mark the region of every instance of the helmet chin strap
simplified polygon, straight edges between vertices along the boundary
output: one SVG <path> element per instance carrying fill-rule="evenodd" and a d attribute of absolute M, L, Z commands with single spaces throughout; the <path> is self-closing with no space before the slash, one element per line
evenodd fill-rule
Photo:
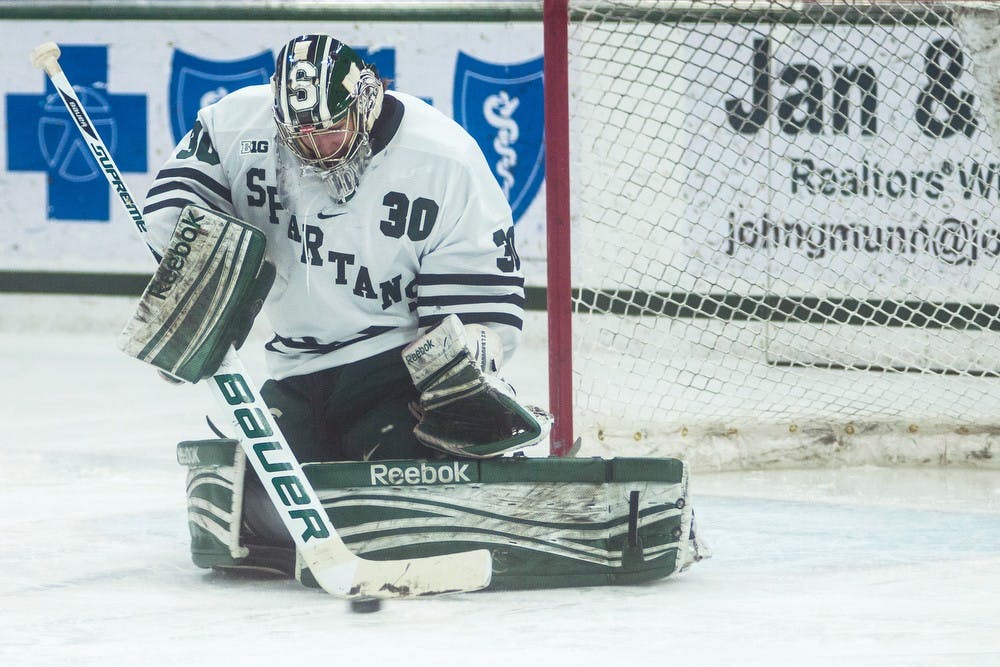
<path fill-rule="evenodd" d="M 318 175 L 330 189 L 335 200 L 339 203 L 343 203 L 349 200 L 357 189 L 362 175 L 371 161 L 372 151 L 366 134 L 358 138 L 360 143 L 354 157 L 332 168 L 325 168 L 314 165 L 303 165 L 303 170 Z"/>

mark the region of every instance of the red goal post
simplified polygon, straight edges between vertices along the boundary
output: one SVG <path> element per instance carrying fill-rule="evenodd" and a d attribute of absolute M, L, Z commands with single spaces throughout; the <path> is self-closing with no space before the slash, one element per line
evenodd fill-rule
<path fill-rule="evenodd" d="M 958 462 L 992 465 L 1000 421 L 1000 165 L 991 136 L 992 75 L 983 75 L 1000 17 L 999 2 L 854 1 L 850 2 L 603 0 L 582 3 L 544 0 L 550 406 L 556 418 L 550 452 L 562 456 L 582 437 L 584 453 L 623 452 L 681 456 L 706 467 L 848 463 Z"/>
<path fill-rule="evenodd" d="M 546 179 L 545 184 L 547 233 L 547 300 L 549 359 L 549 386 L 550 408 L 556 417 L 550 437 L 550 453 L 562 457 L 571 450 L 573 442 L 572 391 L 572 345 L 570 251 L 571 244 L 570 206 L 568 51 L 567 37 L 568 0 L 544 0 L 544 54 Z"/>

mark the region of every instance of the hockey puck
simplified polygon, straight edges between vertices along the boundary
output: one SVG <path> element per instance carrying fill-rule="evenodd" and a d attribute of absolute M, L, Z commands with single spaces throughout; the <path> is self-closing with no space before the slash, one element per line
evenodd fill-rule
<path fill-rule="evenodd" d="M 349 605 L 351 612 L 358 613 L 371 613 L 379 611 L 381 608 L 381 600 L 373 597 L 364 597 L 360 598 L 351 599 Z"/>

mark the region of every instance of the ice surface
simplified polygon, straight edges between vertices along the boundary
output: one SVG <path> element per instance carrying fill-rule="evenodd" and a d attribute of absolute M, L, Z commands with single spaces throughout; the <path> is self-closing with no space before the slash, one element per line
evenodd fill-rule
<path fill-rule="evenodd" d="M 995 665 L 1000 664 L 1000 472 L 988 470 L 875 468 L 708 474 L 693 476 L 693 500 L 701 529 L 715 556 L 679 576 L 637 587 L 469 594 L 429 600 L 390 602 L 377 614 L 350 614 L 344 602 L 286 580 L 223 576 L 196 569 L 189 561 L 184 503 L 184 471 L 173 458 L 176 441 L 209 436 L 202 417 L 210 399 L 199 387 L 172 387 L 114 348 L 116 330 L 49 333 L 10 328 L 0 332 L 0 456 L 0 665 L 188 665 L 318 664 L 323 665 Z M 525 397 L 544 402 L 544 351 L 531 336 L 509 372 Z M 246 361 L 260 381 L 263 368 L 248 353 Z"/>

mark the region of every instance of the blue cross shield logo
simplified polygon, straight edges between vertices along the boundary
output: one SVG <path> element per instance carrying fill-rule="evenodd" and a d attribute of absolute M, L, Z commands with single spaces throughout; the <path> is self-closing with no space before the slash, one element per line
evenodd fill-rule
<path fill-rule="evenodd" d="M 543 57 L 519 64 L 496 64 L 476 59 L 459 51 L 456 67 L 453 98 L 453 116 L 474 138 L 482 150 L 511 206 L 514 222 L 518 221 L 535 197 L 544 178 L 544 154 Z"/>
<path fill-rule="evenodd" d="M 47 174 L 47 218 L 51 220 L 77 222 L 107 222 L 110 218 L 110 188 L 102 171 L 50 81 L 39 73 L 46 83 L 43 94 L 13 93 L 6 95 L 8 168 L 9 172 L 43 172 Z M 124 173 L 143 173 L 147 171 L 146 95 L 115 93 L 108 79 L 108 46 L 60 45 L 63 55 L 61 63 L 77 94 L 120 171 Z"/>
<path fill-rule="evenodd" d="M 192 128 L 199 109 L 220 99 L 227 94 L 248 86 L 267 83 L 274 70 L 274 56 L 270 50 L 242 60 L 222 61 L 207 60 L 177 49 L 173 53 L 169 91 L 169 103 L 171 128 L 175 144 Z"/>

